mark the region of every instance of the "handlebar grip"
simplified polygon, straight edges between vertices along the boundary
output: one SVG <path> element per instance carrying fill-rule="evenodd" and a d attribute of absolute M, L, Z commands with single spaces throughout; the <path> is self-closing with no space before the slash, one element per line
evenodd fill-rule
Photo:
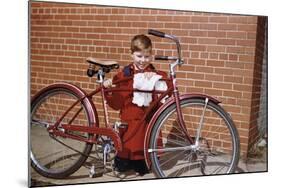
<path fill-rule="evenodd" d="M 169 57 L 167 56 L 156 55 L 154 58 L 156 60 L 169 60 Z"/>
<path fill-rule="evenodd" d="M 179 58 L 175 57 L 169 56 L 155 55 L 154 59 L 157 60 L 176 60 Z"/>
<path fill-rule="evenodd" d="M 153 35 L 155 36 L 164 38 L 165 37 L 165 33 L 164 33 L 160 31 L 149 29 L 148 30 L 148 34 Z"/>

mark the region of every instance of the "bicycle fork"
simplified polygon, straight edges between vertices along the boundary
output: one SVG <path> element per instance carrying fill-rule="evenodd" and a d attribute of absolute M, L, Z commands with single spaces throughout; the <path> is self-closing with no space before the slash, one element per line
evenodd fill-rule
<path fill-rule="evenodd" d="M 201 131 L 203 127 L 204 118 L 208 102 L 209 102 L 209 98 L 206 98 L 205 101 L 204 107 L 201 115 L 198 128 L 196 134 L 195 139 L 194 137 L 190 137 L 185 126 L 185 125 L 184 121 L 182 117 L 180 108 L 177 107 L 179 111 L 176 112 L 179 113 L 177 118 L 178 118 L 179 123 L 178 123 L 180 127 L 183 131 L 186 137 L 190 142 L 190 145 L 177 147 L 161 149 L 148 149 L 148 153 L 157 151 L 158 152 L 162 152 L 182 150 L 188 150 L 197 151 L 199 148 L 199 142 L 201 134 Z"/>
<path fill-rule="evenodd" d="M 195 141 L 195 147 L 198 148 L 199 146 L 199 140 L 201 133 L 201 132 L 203 125 L 204 118 L 207 106 L 209 100 L 207 97 L 205 100 L 205 103 L 203 111 L 200 119 L 199 126 L 197 130 Z"/>
<path fill-rule="evenodd" d="M 108 160 L 108 156 L 111 151 L 111 147 L 110 143 L 106 143 L 105 145 L 104 143 L 103 150 L 103 160 L 102 173 L 100 173 L 101 175 L 105 173 L 106 171 L 106 165 L 108 161 L 107 158 Z M 97 172 L 97 166 L 93 165 L 92 166 L 90 169 L 89 174 L 90 179 L 91 178 L 97 177 L 99 176 Z"/>

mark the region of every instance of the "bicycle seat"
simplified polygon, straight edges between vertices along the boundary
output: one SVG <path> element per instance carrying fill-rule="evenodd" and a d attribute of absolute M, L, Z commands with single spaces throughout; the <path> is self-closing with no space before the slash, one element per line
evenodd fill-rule
<path fill-rule="evenodd" d="M 104 67 L 112 69 L 115 69 L 113 68 L 118 69 L 119 67 L 119 66 L 118 62 L 114 61 L 103 60 L 95 58 L 90 57 L 86 59 L 87 62 L 93 64 L 97 65 L 98 66 Z"/>

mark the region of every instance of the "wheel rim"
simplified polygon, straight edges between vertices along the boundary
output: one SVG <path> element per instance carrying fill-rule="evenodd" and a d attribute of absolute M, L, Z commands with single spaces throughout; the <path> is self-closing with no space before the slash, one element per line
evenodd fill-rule
<path fill-rule="evenodd" d="M 208 105 L 205 116 L 202 130 L 199 148 L 195 149 L 180 149 L 173 151 L 167 151 L 167 148 L 173 148 L 177 147 L 182 148 L 190 144 L 184 135 L 176 120 L 176 111 L 175 106 L 161 122 L 156 131 L 155 138 L 152 148 L 161 148 L 166 150 L 162 151 L 155 151 L 151 153 L 154 167 L 158 176 L 163 177 L 192 176 L 216 174 L 223 174 L 230 173 L 233 169 L 235 158 L 235 154 L 237 149 L 234 137 L 234 134 L 230 124 L 227 122 L 227 118 L 223 117 L 222 113 L 211 105 Z M 205 103 L 199 102 L 195 102 L 191 103 L 182 104 L 182 111 L 184 115 L 184 120 L 189 133 L 193 139 L 196 137 L 196 129 L 198 126 L 203 109 Z"/>
<path fill-rule="evenodd" d="M 40 98 L 32 108 L 31 117 L 30 135 L 31 153 L 31 159 L 34 165 L 38 168 L 45 173 L 50 174 L 57 174 L 65 172 L 71 168 L 81 160 L 84 156 L 77 152 L 67 147 L 60 143 L 61 142 L 71 147 L 78 151 L 82 153 L 87 149 L 87 144 L 76 140 L 59 137 L 55 138 L 60 141 L 60 142 L 57 141 L 50 136 L 47 130 L 47 126 L 53 125 L 60 116 L 77 100 L 76 96 L 66 91 L 55 91 L 52 93 L 50 93 L 45 96 Z M 82 104 L 80 103 L 77 104 L 62 121 L 62 123 L 68 123 L 73 115 L 82 107 L 81 111 L 75 120 L 73 120 L 72 124 L 89 126 L 89 119 L 88 115 Z M 75 132 L 72 132 L 72 134 L 81 136 L 86 138 L 90 138 L 88 134 L 83 134 Z"/>

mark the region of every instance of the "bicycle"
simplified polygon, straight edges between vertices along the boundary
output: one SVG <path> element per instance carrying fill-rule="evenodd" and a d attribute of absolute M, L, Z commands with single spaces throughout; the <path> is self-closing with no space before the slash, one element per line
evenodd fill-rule
<path fill-rule="evenodd" d="M 148 30 L 148 33 L 157 37 L 167 38 L 176 43 L 178 57 L 156 55 L 154 60 L 169 60 L 170 64 L 170 74 L 168 79 L 173 84 L 165 91 L 149 91 L 131 90 L 119 88 L 105 88 L 103 84 L 106 73 L 119 68 L 118 63 L 113 61 L 103 61 L 92 58 L 88 58 L 89 67 L 87 73 L 89 77 L 96 75 L 100 86 L 94 91 L 87 93 L 80 88 L 70 83 L 55 83 L 39 91 L 31 100 L 30 138 L 31 142 L 31 165 L 40 175 L 50 178 L 65 178 L 77 171 L 85 162 L 91 153 L 93 145 L 99 146 L 104 166 L 112 158 L 111 154 L 122 150 L 122 141 L 118 133 L 119 129 L 126 129 L 126 124 L 117 121 L 113 126 L 109 125 L 109 117 L 105 97 L 105 92 L 117 92 L 124 91 L 131 92 L 135 91 L 156 94 L 160 97 L 151 103 L 143 119 L 150 117 L 146 129 L 146 133 L 144 142 L 145 160 L 148 167 L 159 178 L 169 177 L 205 175 L 234 173 L 238 163 L 240 154 L 240 145 L 238 132 L 229 114 L 219 105 L 220 101 L 210 96 L 203 94 L 190 93 L 180 94 L 176 82 L 175 66 L 181 66 L 184 62 L 181 56 L 181 48 L 180 43 L 176 36 L 171 35 L 155 30 Z M 96 93 L 101 93 L 105 127 L 99 127 L 99 120 L 98 113 L 92 98 Z M 154 108 L 167 95 L 171 95 L 158 109 Z M 128 81 L 132 76 L 112 83 L 115 85 L 119 83 Z"/>

